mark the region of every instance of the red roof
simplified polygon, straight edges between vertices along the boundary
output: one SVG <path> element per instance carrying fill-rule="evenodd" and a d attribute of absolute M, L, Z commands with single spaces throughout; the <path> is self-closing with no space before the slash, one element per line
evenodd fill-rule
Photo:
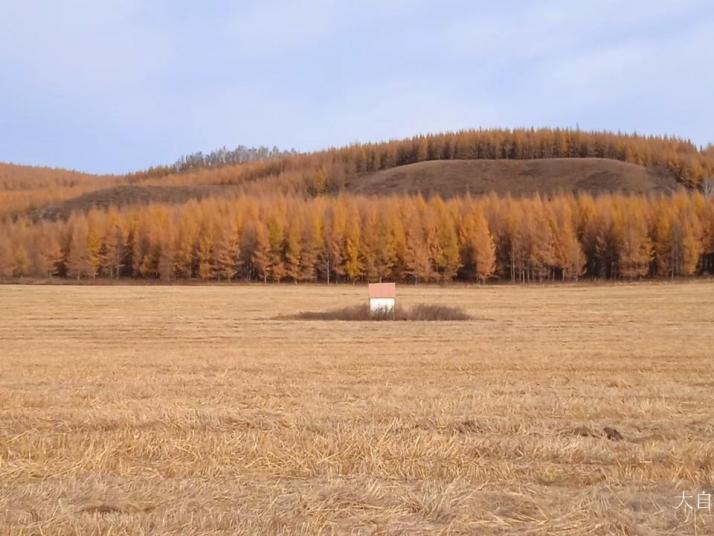
<path fill-rule="evenodd" d="M 368 285 L 369 289 L 369 298 L 396 298 L 396 283 L 372 283 Z"/>

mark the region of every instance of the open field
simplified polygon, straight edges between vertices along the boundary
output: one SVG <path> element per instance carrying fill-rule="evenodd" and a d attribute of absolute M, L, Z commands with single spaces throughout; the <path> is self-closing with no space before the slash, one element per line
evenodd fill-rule
<path fill-rule="evenodd" d="M 714 534 L 714 516 L 702 509 L 676 510 L 683 492 L 695 497 L 714 491 L 714 281 L 693 283 L 547 287 L 399 288 L 403 306 L 425 302 L 464 307 L 475 319 L 464 322 L 338 322 L 273 320 L 277 315 L 332 309 L 363 302 L 365 287 L 251 286 L 150 287 L 146 286 L 0 286 L 0 534 L 202 534 L 209 533 L 282 534 L 415 534 L 431 532 L 474 534 Z M 604 427 L 616 428 L 623 440 L 607 439 Z"/>

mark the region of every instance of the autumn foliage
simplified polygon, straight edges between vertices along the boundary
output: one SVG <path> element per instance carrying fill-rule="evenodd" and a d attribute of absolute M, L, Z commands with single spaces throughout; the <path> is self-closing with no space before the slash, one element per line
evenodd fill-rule
<path fill-rule="evenodd" d="M 196 184 L 230 184 L 243 186 L 247 193 L 280 193 L 315 195 L 340 192 L 347 181 L 364 173 L 369 173 L 418 162 L 438 160 L 583 158 L 606 158 L 666 170 L 681 183 L 691 188 L 700 188 L 704 179 L 714 176 L 714 153 L 711 147 L 703 151 L 690 142 L 679 138 L 563 129 L 485 129 L 416 136 L 412 138 L 378 143 L 359 144 L 308 154 L 286 155 L 240 165 L 215 166 L 202 168 L 191 167 L 182 172 L 171 174 L 171 168 L 157 168 L 132 175 L 127 179 L 134 183 L 185 185 Z"/>
<path fill-rule="evenodd" d="M 0 165 L 0 278 L 55 277 L 72 279 L 227 280 L 274 282 L 345 282 L 391 280 L 406 282 L 576 280 L 581 277 L 619 279 L 686 276 L 714 272 L 714 208 L 710 176 L 714 176 L 714 153 L 682 139 L 558 129 L 518 129 L 514 130 L 474 130 L 415 137 L 397 141 L 355 145 L 308 154 L 260 151 L 247 155 L 222 151 L 181 160 L 182 165 L 160 167 L 121 177 L 95 177 L 58 170 Z M 347 181 L 359 181 L 363 174 L 426 160 L 584 158 L 610 158 L 667 171 L 689 190 L 671 196 L 569 195 L 518 198 L 489 196 L 479 198 L 363 197 L 344 194 Z M 141 206 L 110 197 L 107 209 L 80 203 L 83 193 L 102 190 L 120 198 L 127 190 L 143 192 L 154 188 L 166 193 L 169 200 Z M 71 210 L 51 211 L 52 203 L 64 202 Z"/>
<path fill-rule="evenodd" d="M 72 171 L 40 167 L 24 166 L 0 163 L 0 221 L 17 217 L 50 204 L 70 199 L 89 192 L 109 187 L 124 179 L 117 177 L 88 175 Z"/>
<path fill-rule="evenodd" d="M 391 280 L 414 283 L 459 281 L 480 282 L 493 279 L 521 282 L 576 279 L 583 277 L 618 279 L 685 276 L 714 272 L 714 200 L 697 193 L 680 193 L 673 196 L 650 197 L 613 195 L 516 198 L 492 196 L 446 200 L 418 196 L 379 198 L 344 196 L 311 198 L 291 196 L 238 197 L 230 200 L 209 199 L 180 205 L 158 204 L 140 208 L 93 210 L 85 214 L 74 213 L 67 221 L 34 223 L 22 218 L 0 224 L 0 278 L 55 277 L 78 279 L 140 278 L 150 280 L 236 280 L 270 282 L 345 282 Z"/>

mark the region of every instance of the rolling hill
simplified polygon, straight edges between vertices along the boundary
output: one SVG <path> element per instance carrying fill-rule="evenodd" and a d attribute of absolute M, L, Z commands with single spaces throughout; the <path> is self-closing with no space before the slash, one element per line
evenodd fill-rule
<path fill-rule="evenodd" d="M 99 176 L 61 169 L 19 165 L 0 163 L 0 221 L 7 217 L 13 219 L 19 216 L 31 215 L 36 211 L 44 207 L 57 206 L 68 200 L 74 199 L 93 191 L 105 189 L 125 180 L 123 177 Z"/>
<path fill-rule="evenodd" d="M 120 208 L 153 203 L 179 204 L 194 200 L 198 200 L 213 197 L 227 197 L 237 192 L 236 187 L 227 185 L 165 186 L 141 185 L 132 185 L 122 184 L 92 191 L 64 200 L 36 208 L 29 212 L 31 219 L 35 221 L 43 219 L 53 220 L 66 219 L 74 212 L 86 212 L 93 208 L 103 209 L 112 208 Z"/>
<path fill-rule="evenodd" d="M 587 158 L 571 159 L 491 160 L 444 160 L 420 162 L 391 168 L 373 173 L 355 175 L 348 178 L 340 191 L 356 195 L 383 196 L 421 193 L 426 196 L 438 195 L 447 198 L 463 195 L 510 194 L 515 196 L 548 195 L 559 193 L 617 193 L 634 194 L 671 193 L 682 187 L 669 171 L 607 159 Z M 218 184 L 173 185 L 169 181 L 167 185 L 147 184 L 111 184 L 107 187 L 92 190 L 36 208 L 29 212 L 32 219 L 66 219 L 73 212 L 85 212 L 93 208 L 125 207 L 153 203 L 181 204 L 189 200 L 233 196 L 243 191 L 239 185 Z"/>
<path fill-rule="evenodd" d="M 97 182 L 98 176 L 65 169 L 20 165 L 0 162 L 0 191 L 13 191 L 60 187 L 95 186 Z"/>
<path fill-rule="evenodd" d="M 549 195 L 560 193 L 608 193 L 643 194 L 672 192 L 682 187 L 700 189 L 714 173 L 714 155 L 711 148 L 702 149 L 683 139 L 559 129 L 522 129 L 518 130 L 475 130 L 436 134 L 378 143 L 359 144 L 304 154 L 280 151 L 256 153 L 256 157 L 245 161 L 228 158 L 221 151 L 190 159 L 190 165 L 162 166 L 122 176 L 99 177 L 70 171 L 0 164 L 0 218 L 65 219 L 73 212 L 85 212 L 92 208 L 124 207 L 156 203 L 181 204 L 194 199 L 230 197 L 243 194 L 260 196 L 282 194 L 309 197 L 342 193 L 373 196 L 420 193 L 448 198 L 466 194 L 479 195 L 491 192 L 516 196 Z"/>
<path fill-rule="evenodd" d="M 586 158 L 510 160 L 445 160 L 420 162 L 355 177 L 347 183 L 346 188 L 350 193 L 373 195 L 413 194 L 420 193 L 427 195 L 438 194 L 445 198 L 468 194 L 477 195 L 490 193 L 521 195 L 588 192 L 593 194 L 618 192 L 632 194 L 665 193 L 673 192 L 680 187 L 673 175 L 666 171 L 608 159 Z"/>

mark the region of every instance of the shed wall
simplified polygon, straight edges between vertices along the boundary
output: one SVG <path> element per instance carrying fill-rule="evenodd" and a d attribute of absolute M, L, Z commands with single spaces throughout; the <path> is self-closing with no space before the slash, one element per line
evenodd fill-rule
<path fill-rule="evenodd" d="M 395 298 L 370 298 L 370 312 L 376 312 L 380 310 L 384 311 L 389 312 L 393 311 L 395 306 Z"/>

